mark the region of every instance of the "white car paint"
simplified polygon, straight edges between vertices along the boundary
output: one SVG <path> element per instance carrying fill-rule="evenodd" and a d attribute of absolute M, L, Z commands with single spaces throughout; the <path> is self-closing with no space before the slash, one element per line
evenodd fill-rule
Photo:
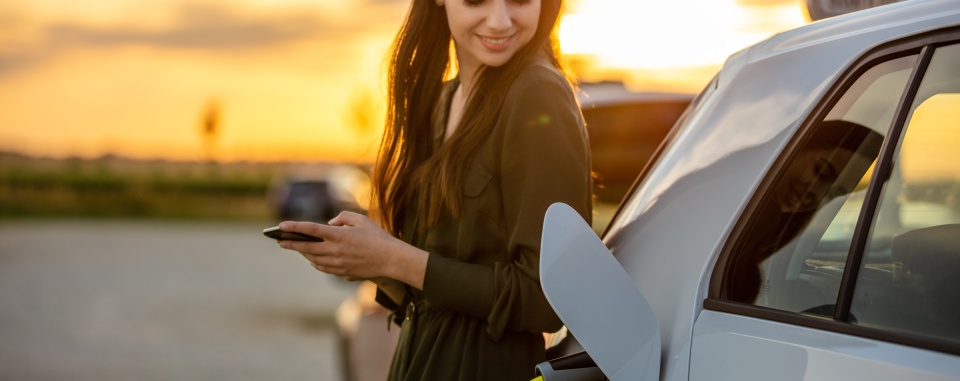
<path fill-rule="evenodd" d="M 550 206 L 546 212 L 541 251 L 540 272 L 541 278 L 569 280 L 543 283 L 545 295 L 572 334 L 581 338 L 579 342 L 592 356 L 601 370 L 613 380 L 657 380 L 659 375 L 660 351 L 659 328 L 652 311 L 640 291 L 590 227 L 573 208 L 565 204 L 557 203 Z M 577 282 L 579 278 L 591 279 L 591 282 Z M 621 303 L 627 299 L 632 303 Z"/>
<path fill-rule="evenodd" d="M 843 374 L 874 375 L 879 379 L 960 379 L 960 357 L 808 328 L 703 310 L 713 266 L 732 228 L 773 162 L 835 81 L 863 54 L 882 44 L 927 31 L 960 25 L 960 0 L 910 0 L 820 21 L 777 35 L 731 56 L 715 79 L 678 124 L 662 155 L 624 203 L 602 239 L 635 283 L 651 307 L 661 335 L 661 380 L 739 379 L 736 373 L 717 373 L 738 358 L 752 366 L 768 366 L 769 379 L 848 379 Z M 781 363 L 759 360 L 773 355 L 796 356 L 796 373 L 785 374 Z M 762 334 L 776 335 L 786 331 L 779 345 Z M 545 291 L 551 282 L 572 279 L 551 279 L 549 275 L 542 278 Z M 576 311 L 558 311 L 562 316 Z"/>
<path fill-rule="evenodd" d="M 836 380 L 840 381 L 861 380 L 960 380 L 960 361 L 955 356 L 831 332 L 819 331 L 793 325 L 705 310 L 697 320 L 690 380 L 726 380 L 735 381 L 766 380 Z"/>

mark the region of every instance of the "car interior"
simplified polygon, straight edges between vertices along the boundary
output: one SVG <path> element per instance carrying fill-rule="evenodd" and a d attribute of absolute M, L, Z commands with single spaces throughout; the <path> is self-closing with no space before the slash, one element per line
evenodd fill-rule
<path fill-rule="evenodd" d="M 960 158 L 960 67 L 951 63 L 960 62 L 960 44 L 940 48 L 925 74 L 933 85 L 920 87 L 894 158 L 891 171 L 884 183 L 873 219 L 856 281 L 848 322 L 858 325 L 923 336 L 937 340 L 960 341 L 960 265 L 960 170 L 956 166 Z M 764 284 L 754 305 L 832 319 L 847 260 L 873 171 L 872 165 L 851 194 L 824 201 L 798 238 L 785 245 L 761 264 Z M 845 105 L 838 103 L 848 117 L 865 98 L 871 102 L 881 101 L 879 97 L 867 96 Z M 889 125 L 892 119 L 881 117 L 872 121 L 871 126 Z M 869 81 L 882 82 L 885 78 L 876 74 Z M 896 78 L 887 76 L 886 87 L 901 81 L 888 81 Z M 884 111 L 873 114 L 892 116 L 892 112 Z M 905 76 L 889 70 L 905 82 Z M 874 105 L 869 107 L 875 111 L 883 109 Z"/>

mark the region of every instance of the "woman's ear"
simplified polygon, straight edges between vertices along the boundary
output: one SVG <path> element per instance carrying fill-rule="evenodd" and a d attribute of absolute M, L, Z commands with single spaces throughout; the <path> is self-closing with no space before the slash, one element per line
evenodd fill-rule
<path fill-rule="evenodd" d="M 444 0 L 435 0 L 436 5 L 440 7 L 443 7 L 444 5 Z"/>

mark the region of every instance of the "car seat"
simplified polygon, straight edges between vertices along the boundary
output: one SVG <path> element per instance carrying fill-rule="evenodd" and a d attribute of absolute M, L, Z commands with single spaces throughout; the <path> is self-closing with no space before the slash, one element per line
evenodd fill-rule
<path fill-rule="evenodd" d="M 920 320 L 907 323 L 911 327 L 903 327 L 910 331 L 915 331 L 960 341 L 960 224 L 947 224 L 911 230 L 894 237 L 891 249 L 891 256 L 893 267 L 893 282 L 914 290 L 919 297 Z"/>

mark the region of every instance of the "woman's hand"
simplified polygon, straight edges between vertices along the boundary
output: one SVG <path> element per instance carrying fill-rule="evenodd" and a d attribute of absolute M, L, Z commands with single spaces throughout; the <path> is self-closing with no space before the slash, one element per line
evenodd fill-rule
<path fill-rule="evenodd" d="M 349 280 L 384 278 L 395 279 L 421 289 L 428 256 L 426 252 L 410 245 L 390 235 L 367 217 L 353 212 L 342 212 L 326 225 L 309 222 L 284 221 L 280 225 L 281 230 L 302 233 L 323 238 L 324 242 L 288 241 L 279 241 L 280 247 L 300 252 L 316 269 Z"/>

